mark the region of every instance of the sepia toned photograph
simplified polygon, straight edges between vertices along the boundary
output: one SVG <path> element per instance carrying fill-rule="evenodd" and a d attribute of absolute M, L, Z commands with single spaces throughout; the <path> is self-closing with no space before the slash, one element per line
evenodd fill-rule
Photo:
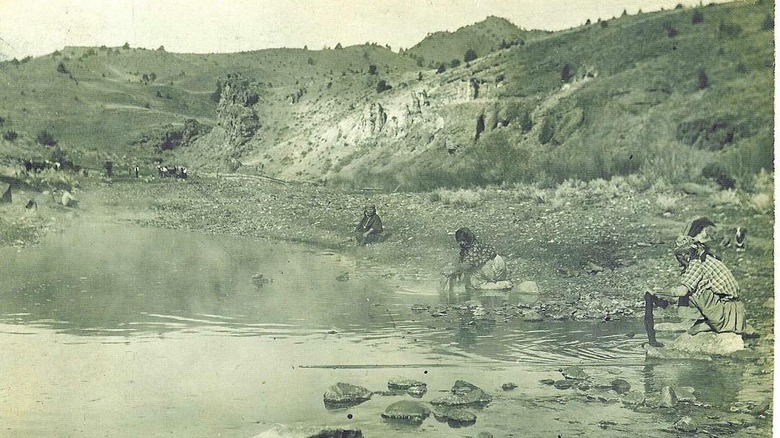
<path fill-rule="evenodd" d="M 0 437 L 372 438 L 773 437 L 774 388 L 775 3 L 771 0 L 85 0 L 0 0 Z"/>

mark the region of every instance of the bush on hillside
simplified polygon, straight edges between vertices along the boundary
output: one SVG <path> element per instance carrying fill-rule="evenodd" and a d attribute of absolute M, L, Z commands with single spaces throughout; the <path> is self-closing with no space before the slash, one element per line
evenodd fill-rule
<path fill-rule="evenodd" d="M 71 73 L 69 71 L 63 62 L 59 62 L 57 66 L 57 72 L 63 74 L 67 74 Z"/>
<path fill-rule="evenodd" d="M 53 135 L 46 130 L 42 130 L 37 134 L 36 139 L 36 143 L 46 146 L 53 146 L 57 144 L 57 140 L 53 136 Z"/>
<path fill-rule="evenodd" d="M 450 64 L 451 69 L 452 68 L 457 68 L 459 65 L 460 67 L 461 62 L 459 59 L 453 59 Z"/>
<path fill-rule="evenodd" d="M 692 16 L 691 21 L 693 25 L 702 24 L 704 21 L 704 17 L 703 13 L 699 10 L 695 9 L 692 14 Z"/>
<path fill-rule="evenodd" d="M 552 139 L 555 133 L 555 124 L 551 116 L 547 116 L 545 119 L 538 137 L 540 144 L 545 144 L 549 143 Z"/>
<path fill-rule="evenodd" d="M 663 28 L 669 38 L 673 38 L 677 36 L 679 32 L 677 29 L 673 27 L 671 23 L 667 22 L 663 24 Z"/>
<path fill-rule="evenodd" d="M 465 52 L 464 57 L 464 62 L 468 63 L 475 60 L 478 57 L 476 53 L 473 49 L 469 49 Z"/>
<path fill-rule="evenodd" d="M 774 21 L 773 17 L 769 14 L 767 14 L 762 24 L 762 25 L 761 29 L 765 31 L 773 30 L 774 28 Z"/>
<path fill-rule="evenodd" d="M 709 80 L 708 76 L 706 72 L 703 68 L 700 68 L 697 74 L 697 89 L 702 90 L 703 90 L 709 87 Z"/>
<path fill-rule="evenodd" d="M 721 22 L 718 28 L 718 32 L 721 37 L 733 38 L 739 35 L 742 31 L 742 27 L 736 23 L 728 22 Z"/>
<path fill-rule="evenodd" d="M 444 64 L 440 64 L 437 69 L 436 72 L 438 74 L 444 73 L 447 70 L 445 65 Z"/>
<path fill-rule="evenodd" d="M 706 178 L 714 180 L 722 189 L 734 189 L 736 185 L 736 181 L 724 166 L 716 162 L 714 162 L 709 164 L 702 169 L 702 175 Z"/>
<path fill-rule="evenodd" d="M 376 89 L 377 93 L 381 93 L 384 91 L 392 89 L 392 88 L 393 87 L 388 84 L 387 84 L 386 80 L 382 79 L 377 84 Z"/>
<path fill-rule="evenodd" d="M 15 141 L 18 137 L 18 133 L 12 130 L 8 130 L 10 131 L 6 131 L 3 135 L 3 138 L 7 141 Z"/>
<path fill-rule="evenodd" d="M 570 63 L 566 63 L 563 67 L 560 74 L 561 78 L 561 81 L 565 83 L 569 82 L 572 78 L 574 76 L 573 67 Z"/>

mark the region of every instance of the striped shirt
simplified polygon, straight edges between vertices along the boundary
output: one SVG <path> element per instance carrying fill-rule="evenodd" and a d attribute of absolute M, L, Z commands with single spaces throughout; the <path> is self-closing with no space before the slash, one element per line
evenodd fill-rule
<path fill-rule="evenodd" d="M 731 271 L 719 260 L 714 257 L 707 257 L 703 263 L 699 258 L 694 258 L 688 265 L 682 275 L 681 280 L 681 284 L 685 286 L 691 294 L 695 294 L 699 289 L 709 288 L 717 295 L 733 299 L 739 298 L 739 287 Z"/>

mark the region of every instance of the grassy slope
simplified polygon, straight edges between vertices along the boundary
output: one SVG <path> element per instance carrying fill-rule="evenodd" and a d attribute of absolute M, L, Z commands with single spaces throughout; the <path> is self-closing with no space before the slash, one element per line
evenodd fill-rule
<path fill-rule="evenodd" d="M 375 44 L 327 50 L 279 49 L 233 54 L 194 55 L 124 48 L 74 48 L 23 63 L 0 62 L 0 115 L 6 119 L 1 131 L 16 130 L 32 156 L 47 153 L 31 146 L 38 131 L 49 130 L 70 154 L 97 162 L 105 157 L 150 156 L 152 151 L 129 148 L 128 143 L 155 128 L 195 118 L 214 127 L 217 123 L 216 104 L 211 97 L 221 76 L 235 71 L 262 85 L 261 102 L 255 106 L 263 127 L 255 138 L 239 148 L 227 147 L 219 128 L 174 158 L 201 169 L 229 156 L 285 179 L 345 181 L 360 186 L 383 186 L 410 189 L 505 182 L 555 182 L 572 177 L 587 179 L 637 172 L 675 182 L 694 178 L 707 162 L 722 161 L 734 173 L 747 175 L 772 164 L 773 76 L 773 31 L 761 30 L 766 16 L 773 15 L 772 4 L 737 3 L 700 7 L 705 22 L 693 25 L 691 9 L 639 14 L 554 33 L 521 31 L 505 20 L 493 18 L 453 33 L 436 33 L 401 55 Z M 727 126 L 735 138 L 723 151 L 701 150 L 686 143 L 680 129 L 697 121 L 706 127 Z M 417 66 L 414 57 L 436 52 L 445 58 L 461 58 L 468 45 L 482 57 L 441 74 Z M 370 130 L 370 116 L 380 104 L 388 121 L 382 130 Z M 524 34 L 526 43 L 486 54 L 482 52 Z M 705 70 L 710 85 L 702 91 L 696 87 L 699 69 Z M 561 72 L 566 63 L 571 66 L 572 79 L 562 87 Z M 480 83 L 480 97 L 469 98 L 469 81 Z M 423 94 L 429 97 L 418 113 L 408 111 Z M 487 129 L 474 141 L 477 121 L 482 116 Z M 1 141 L 4 155 L 15 156 L 19 149 Z M 378 94 L 376 84 L 383 79 L 393 88 Z M 157 75 L 148 85 L 140 82 L 144 73 Z M 521 129 L 524 114 L 531 121 L 530 130 Z M 290 95 L 301 94 L 299 102 L 291 104 Z M 70 73 L 56 71 L 61 62 Z M 376 74 L 368 74 L 370 65 L 376 65 Z M 728 32 L 738 26 L 742 32 Z"/>

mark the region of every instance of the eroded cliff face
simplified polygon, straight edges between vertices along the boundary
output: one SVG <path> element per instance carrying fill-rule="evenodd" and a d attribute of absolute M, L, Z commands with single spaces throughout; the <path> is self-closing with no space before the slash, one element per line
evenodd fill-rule
<path fill-rule="evenodd" d="M 238 158 L 246 171 L 256 170 L 279 178 L 316 181 L 349 180 L 359 173 L 365 174 L 377 171 L 391 172 L 395 169 L 409 169 L 427 160 L 452 159 L 460 150 L 474 143 L 479 130 L 485 131 L 485 115 L 495 100 L 495 85 L 473 77 L 447 77 L 431 73 L 421 81 L 413 74 L 390 90 L 379 93 L 368 90 L 340 95 L 321 93 L 312 85 L 307 92 L 290 94 L 290 90 L 268 90 L 265 99 L 278 101 L 273 114 L 266 113 L 271 106 L 257 105 L 269 131 L 261 136 L 256 133 L 241 149 L 247 152 Z M 240 91 L 246 87 L 239 82 L 225 87 L 220 105 L 220 122 L 233 143 L 242 141 L 255 125 L 250 121 L 245 124 L 242 115 L 247 114 L 247 96 Z"/>
<path fill-rule="evenodd" d="M 228 143 L 232 146 L 239 146 L 250 140 L 262 126 L 254 107 L 259 101 L 259 94 L 257 90 L 257 86 L 237 73 L 230 73 L 221 84 L 222 91 L 217 109 L 217 116 L 218 124 L 226 133 Z"/>

